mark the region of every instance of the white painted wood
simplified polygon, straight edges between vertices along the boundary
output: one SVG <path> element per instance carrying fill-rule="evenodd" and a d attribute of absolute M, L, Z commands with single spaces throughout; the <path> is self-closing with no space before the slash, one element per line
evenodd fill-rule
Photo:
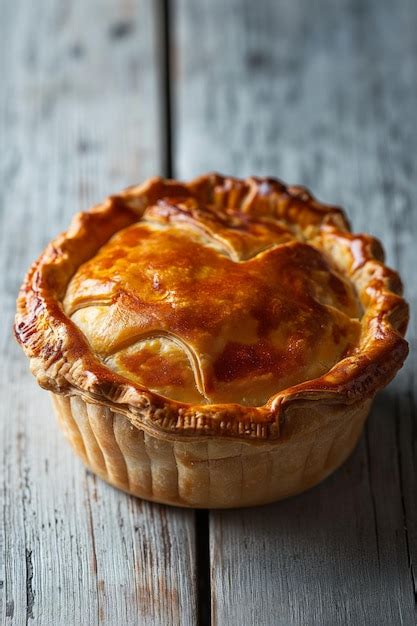
<path fill-rule="evenodd" d="M 116 491 L 88 473 L 67 445 L 54 420 L 47 393 L 39 389 L 29 372 L 26 359 L 13 340 L 11 328 L 17 291 L 26 269 L 51 237 L 67 226 L 72 214 L 122 187 L 161 171 L 160 102 L 155 4 L 150 0 L 89 0 L 28 2 L 0 0 L 0 340 L 1 352 L 0 399 L 1 482 L 0 563 L 0 624 L 53 626 L 143 624 L 147 625 L 194 624 L 195 603 L 194 580 L 194 513 L 141 502 Z"/>
<path fill-rule="evenodd" d="M 239 0 L 202 2 L 177 0 L 175 13 L 174 86 L 175 174 L 185 178 L 212 169 L 237 175 L 258 174 L 278 175 L 288 182 L 308 185 L 320 199 L 345 205 L 356 230 L 367 230 L 384 240 L 389 262 L 401 271 L 413 309 L 409 335 L 412 351 L 406 367 L 388 389 L 377 398 L 367 431 L 353 457 L 338 472 L 315 490 L 288 501 L 255 510 L 211 513 L 210 522 L 212 614 L 213 624 L 245 625 L 367 624 L 384 625 L 416 623 L 417 502 L 415 428 L 416 331 L 417 203 L 417 123 L 416 37 L 417 5 L 411 0 L 390 0 L 293 2 Z"/>

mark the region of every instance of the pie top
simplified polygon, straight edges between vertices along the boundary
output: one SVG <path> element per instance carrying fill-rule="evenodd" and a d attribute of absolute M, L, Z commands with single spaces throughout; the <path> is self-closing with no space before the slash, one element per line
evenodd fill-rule
<path fill-rule="evenodd" d="M 64 311 L 83 332 L 94 351 L 110 369 L 168 398 L 190 403 L 236 403 L 259 406 L 277 391 L 323 374 L 356 347 L 360 336 L 360 307 L 352 286 L 332 269 L 317 249 L 296 239 L 288 227 L 261 217 L 253 221 L 215 211 L 212 205 L 201 205 L 193 198 L 164 199 L 146 209 L 141 221 L 118 232 L 88 261 L 81 265 L 69 284 L 64 301 Z"/>
<path fill-rule="evenodd" d="M 77 393 L 121 411 L 143 427 L 171 433 L 219 435 L 258 438 L 277 437 L 286 406 L 291 402 L 353 403 L 369 398 L 392 378 L 407 354 L 407 345 L 403 337 L 409 316 L 398 275 L 383 264 L 381 247 L 373 237 L 351 234 L 342 210 L 320 204 L 302 187 L 287 188 L 277 180 L 252 178 L 244 181 L 210 174 L 185 184 L 158 178 L 129 189 L 76 218 L 69 231 L 52 242 L 28 274 L 20 294 L 15 329 L 41 385 L 60 393 Z"/>

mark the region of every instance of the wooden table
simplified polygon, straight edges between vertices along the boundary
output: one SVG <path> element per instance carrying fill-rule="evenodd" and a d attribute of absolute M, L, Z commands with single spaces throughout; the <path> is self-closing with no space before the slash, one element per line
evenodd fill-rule
<path fill-rule="evenodd" d="M 225 625 L 410 625 L 416 623 L 417 522 L 415 358 L 417 279 L 417 5 L 416 0 L 261 0 L 177 0 L 168 4 L 158 0 L 0 0 L 0 93 L 1 419 L 0 623 L 50 626 L 212 624 Z M 355 230 L 367 230 L 384 240 L 389 262 L 403 274 L 412 310 L 410 329 L 411 354 L 403 371 L 384 393 L 380 394 L 356 452 L 338 472 L 312 491 L 288 501 L 252 510 L 197 512 L 149 504 L 117 492 L 86 471 L 67 446 L 52 416 L 47 394 L 38 389 L 11 334 L 16 293 L 27 266 L 52 236 L 67 226 L 71 215 L 118 189 L 158 173 L 186 178 L 213 169 L 236 175 L 267 174 L 310 186 L 320 199 L 346 206 Z"/>

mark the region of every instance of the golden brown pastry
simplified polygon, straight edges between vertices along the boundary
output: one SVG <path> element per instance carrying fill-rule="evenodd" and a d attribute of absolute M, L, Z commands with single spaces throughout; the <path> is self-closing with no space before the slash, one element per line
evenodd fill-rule
<path fill-rule="evenodd" d="M 18 298 L 15 331 L 40 385 L 51 391 L 56 412 L 73 447 L 93 471 L 117 487 L 144 498 L 183 506 L 226 507 L 260 504 L 295 494 L 317 483 L 339 466 L 354 448 L 376 391 L 386 385 L 403 363 L 408 349 L 404 338 L 409 311 L 401 295 L 400 277 L 384 265 L 381 246 L 373 237 L 352 234 L 342 210 L 318 203 L 303 187 L 286 187 L 276 179 L 254 178 L 242 180 L 210 174 L 186 184 L 157 178 L 107 199 L 103 204 L 76 216 L 68 231 L 53 241 L 29 271 Z"/>

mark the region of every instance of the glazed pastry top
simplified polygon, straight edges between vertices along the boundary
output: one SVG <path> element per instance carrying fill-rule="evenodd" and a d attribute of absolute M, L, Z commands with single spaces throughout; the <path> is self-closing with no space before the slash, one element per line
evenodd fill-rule
<path fill-rule="evenodd" d="M 251 177 L 244 180 L 209 173 L 187 183 L 157 178 L 123 191 L 86 212 L 77 214 L 68 230 L 54 239 L 28 271 L 17 301 L 15 334 L 30 360 L 31 368 L 41 386 L 55 393 L 79 396 L 127 415 L 133 425 L 167 436 L 224 436 L 255 440 L 280 438 L 283 424 L 291 421 L 292 408 L 314 406 L 333 407 L 365 403 L 397 373 L 409 350 L 404 336 L 409 318 L 399 275 L 385 265 L 381 244 L 370 235 L 352 233 L 342 209 L 320 203 L 303 187 L 288 187 L 276 179 Z"/>
<path fill-rule="evenodd" d="M 319 250 L 295 235 L 289 224 L 263 216 L 252 217 L 235 211 L 231 214 L 191 198 L 164 198 L 147 208 L 141 220 L 116 233 L 90 260 L 80 266 L 70 283 L 64 301 L 65 311 L 83 332 L 94 351 L 110 369 L 164 396 L 186 402 L 214 403 L 231 402 L 256 406 L 264 404 L 272 394 L 303 381 L 318 377 L 356 348 L 360 333 L 360 307 L 352 284 L 342 277 Z"/>

